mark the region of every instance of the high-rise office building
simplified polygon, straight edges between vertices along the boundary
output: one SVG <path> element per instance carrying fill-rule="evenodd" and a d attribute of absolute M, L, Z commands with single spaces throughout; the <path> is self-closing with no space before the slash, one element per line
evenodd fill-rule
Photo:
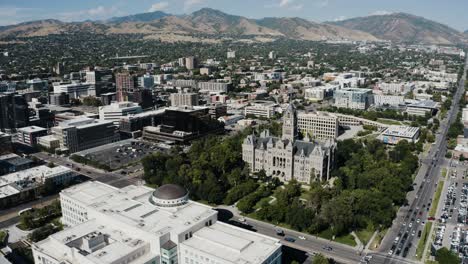
<path fill-rule="evenodd" d="M 118 73 L 117 72 L 116 77 L 117 101 L 120 102 L 131 100 L 136 87 L 137 87 L 137 80 L 135 76 L 130 74 L 130 73 L 125 72 L 127 73 Z"/>
<path fill-rule="evenodd" d="M 63 75 L 64 73 L 65 67 L 65 63 L 61 62 L 59 62 L 55 65 L 57 66 L 54 66 L 53 71 L 58 75 Z"/>
<path fill-rule="evenodd" d="M 188 70 L 192 70 L 196 68 L 197 68 L 197 58 L 193 56 L 191 56 L 186 58 L 185 59 L 185 66 Z"/>
<path fill-rule="evenodd" d="M 236 58 L 236 51 L 232 51 L 230 49 L 227 53 L 227 58 L 230 59 Z"/>
<path fill-rule="evenodd" d="M 96 96 L 100 96 L 102 93 L 109 92 L 112 86 L 113 78 L 111 70 L 107 69 L 99 68 L 101 69 L 96 69 L 92 71 L 87 71 L 86 74 L 86 82 L 89 83 L 93 84 L 95 86 L 95 90 Z"/>
<path fill-rule="evenodd" d="M 373 102 L 373 95 L 371 89 L 347 88 L 346 89 L 336 90 L 334 96 L 335 106 L 339 108 L 346 108 L 362 110 L 366 110 Z"/>
<path fill-rule="evenodd" d="M 155 84 L 155 80 L 154 76 L 149 74 L 145 74 L 144 76 L 138 77 L 138 86 L 142 88 L 149 89 L 153 88 L 154 84 Z"/>
<path fill-rule="evenodd" d="M 46 136 L 47 134 L 47 129 L 41 127 L 35 126 L 29 126 L 27 127 L 19 128 L 16 135 L 17 141 L 30 146 L 35 146 L 37 143 L 37 138 L 39 137 Z"/>
<path fill-rule="evenodd" d="M 109 105 L 99 107 L 99 116 L 100 120 L 105 121 L 111 121 L 116 125 L 118 125 L 121 118 L 128 115 L 141 113 L 143 111 L 141 106 L 137 103 L 129 102 L 114 102 Z"/>
<path fill-rule="evenodd" d="M 154 105 L 153 98 L 153 94 L 152 90 L 144 88 L 138 88 L 137 90 L 136 88 L 133 94 L 133 102 L 137 103 L 140 105 L 142 109 L 149 109 L 153 107 Z"/>
<path fill-rule="evenodd" d="M 35 79 L 31 79 L 33 80 L 28 80 L 26 84 L 29 86 L 28 89 L 30 91 L 40 92 L 41 94 L 42 95 L 47 96 L 48 92 L 48 84 L 47 80 Z"/>
<path fill-rule="evenodd" d="M 49 94 L 49 104 L 54 105 L 61 106 L 70 104 L 70 97 L 68 93 L 63 92 L 61 93 L 55 93 Z"/>
<path fill-rule="evenodd" d="M 107 106 L 105 105 L 110 105 L 111 103 L 116 101 L 116 94 L 115 92 L 113 93 L 105 93 L 100 95 L 101 99 L 102 105 Z"/>
<path fill-rule="evenodd" d="M 173 93 L 170 95 L 171 105 L 172 106 L 177 106 L 175 107 L 182 106 L 194 106 L 198 105 L 199 98 L 197 93 Z"/>
<path fill-rule="evenodd" d="M 163 115 L 161 116 L 159 125 L 155 127 L 151 126 L 145 127 L 143 133 L 143 138 L 150 141 L 171 141 L 185 144 L 192 140 L 200 138 L 208 134 L 218 134 L 224 132 L 224 125 L 211 117 L 210 110 L 208 107 L 194 106 L 196 107 L 173 107 L 167 108 Z"/>
<path fill-rule="evenodd" d="M 200 88 L 200 92 L 219 93 L 227 93 L 229 89 L 230 85 L 229 83 L 215 82 L 199 82 L 198 85 L 199 90 Z"/>
<path fill-rule="evenodd" d="M 79 82 L 68 82 L 54 83 L 53 85 L 54 93 L 57 94 L 65 93 L 68 94 L 70 99 L 76 99 L 89 96 L 95 96 L 96 94 L 95 88 L 94 84 L 88 83 L 84 83 L 77 81 Z"/>
<path fill-rule="evenodd" d="M 28 126 L 29 122 L 29 111 L 28 104 L 24 96 L 25 95 L 21 95 L 10 93 L 6 94 L 0 94 L 0 131 L 14 131 L 18 128 Z"/>
<path fill-rule="evenodd" d="M 57 126 L 52 128 L 52 132 L 55 137 L 59 139 L 62 150 L 72 153 L 106 144 L 118 141 L 119 137 L 115 127 L 111 121 L 103 121 L 91 118 L 83 117 L 67 120 L 62 122 Z"/>
<path fill-rule="evenodd" d="M 268 57 L 269 55 L 269 59 L 273 60 L 277 58 L 277 53 L 274 51 L 270 51 Z"/>

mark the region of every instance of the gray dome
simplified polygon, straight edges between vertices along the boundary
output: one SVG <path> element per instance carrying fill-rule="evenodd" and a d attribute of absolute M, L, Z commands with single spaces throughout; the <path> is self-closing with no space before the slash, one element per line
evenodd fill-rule
<path fill-rule="evenodd" d="M 170 200 L 179 199 L 185 197 L 188 193 L 188 191 L 184 188 L 178 185 L 172 184 L 165 184 L 167 185 L 163 185 L 155 190 L 153 193 L 153 197 L 154 197 L 161 200 Z"/>

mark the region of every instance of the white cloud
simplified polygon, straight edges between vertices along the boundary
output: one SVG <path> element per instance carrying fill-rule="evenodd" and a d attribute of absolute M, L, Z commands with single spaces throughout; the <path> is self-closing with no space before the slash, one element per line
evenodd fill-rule
<path fill-rule="evenodd" d="M 97 7 L 85 10 L 74 11 L 70 12 L 64 12 L 57 14 L 58 19 L 66 21 L 78 21 L 89 20 L 87 19 L 93 20 L 106 19 L 110 17 L 115 16 L 122 14 L 116 6 L 109 7 L 99 6 Z"/>
<path fill-rule="evenodd" d="M 289 8 L 289 9 L 294 11 L 298 11 L 302 10 L 304 6 L 302 5 L 304 4 L 296 4 L 298 5 L 294 5 Z"/>
<path fill-rule="evenodd" d="M 336 22 L 346 20 L 348 18 L 345 16 L 340 16 L 336 18 L 332 21 L 334 21 Z"/>
<path fill-rule="evenodd" d="M 293 0 L 281 0 L 278 5 L 280 6 L 278 7 L 286 7 L 293 3 L 295 1 Z"/>
<path fill-rule="evenodd" d="M 148 12 L 150 12 L 161 11 L 166 10 L 169 5 L 169 3 L 164 1 L 165 2 L 159 2 L 154 4 L 149 8 Z"/>
<path fill-rule="evenodd" d="M 389 15 L 393 13 L 394 12 L 383 10 L 380 10 L 370 13 L 370 15 Z"/>
<path fill-rule="evenodd" d="M 193 7 L 197 5 L 199 5 L 205 3 L 205 0 L 185 0 L 183 5 L 184 7 L 184 11 L 189 11 Z"/>
<path fill-rule="evenodd" d="M 265 7 L 270 8 L 280 8 L 289 10 L 294 11 L 298 11 L 303 9 L 304 5 L 300 3 L 296 3 L 296 0 L 280 0 L 280 1 L 273 4 L 267 5 L 265 5 Z"/>
<path fill-rule="evenodd" d="M 316 3 L 317 6 L 322 8 L 328 6 L 329 4 L 329 0 L 321 0 L 317 2 Z"/>

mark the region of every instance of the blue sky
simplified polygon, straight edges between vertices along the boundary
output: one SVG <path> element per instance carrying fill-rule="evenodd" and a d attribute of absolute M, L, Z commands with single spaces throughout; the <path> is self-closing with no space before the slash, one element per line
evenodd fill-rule
<path fill-rule="evenodd" d="M 26 21 L 49 18 L 59 19 L 65 21 L 80 21 L 90 19 L 105 19 L 112 17 L 158 10 L 174 14 L 190 13 L 203 7 L 211 7 L 232 14 L 240 15 L 252 18 L 258 18 L 270 16 L 296 16 L 319 22 L 324 21 L 338 20 L 348 18 L 373 14 L 383 14 L 391 12 L 406 12 L 421 16 L 438 21 L 460 30 L 468 30 L 468 17 L 466 13 L 468 6 L 468 0 L 0 0 L 0 25 L 7 25 Z"/>

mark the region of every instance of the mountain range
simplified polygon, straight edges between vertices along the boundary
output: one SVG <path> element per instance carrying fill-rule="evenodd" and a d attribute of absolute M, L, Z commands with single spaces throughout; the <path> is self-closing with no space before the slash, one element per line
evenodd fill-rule
<path fill-rule="evenodd" d="M 393 14 L 366 16 L 368 17 L 359 17 L 331 23 L 332 24 L 344 27 L 349 29 L 360 30 L 371 34 L 380 39 L 389 40 L 399 42 L 412 42 L 438 44 L 452 44 L 464 42 L 465 37 L 463 33 L 440 23 L 418 16 L 405 13 L 394 13 Z"/>
<path fill-rule="evenodd" d="M 362 17 L 335 22 L 318 23 L 300 18 L 271 17 L 259 19 L 253 19 L 224 13 L 218 10 L 205 8 L 187 15 L 172 15 L 160 11 L 113 18 L 103 21 L 67 22 L 52 19 L 28 22 L 14 25 L 0 27 L 0 39 L 11 38 L 41 36 L 53 34 L 66 34 L 80 32 L 100 34 L 139 34 L 147 38 L 159 39 L 163 41 L 219 41 L 224 38 L 239 39 L 254 41 L 269 41 L 281 38 L 304 40 L 363 40 L 370 41 L 389 40 L 397 42 L 417 42 L 433 44 L 454 44 L 464 42 L 466 35 L 442 24 L 420 17 L 403 13 Z"/>

